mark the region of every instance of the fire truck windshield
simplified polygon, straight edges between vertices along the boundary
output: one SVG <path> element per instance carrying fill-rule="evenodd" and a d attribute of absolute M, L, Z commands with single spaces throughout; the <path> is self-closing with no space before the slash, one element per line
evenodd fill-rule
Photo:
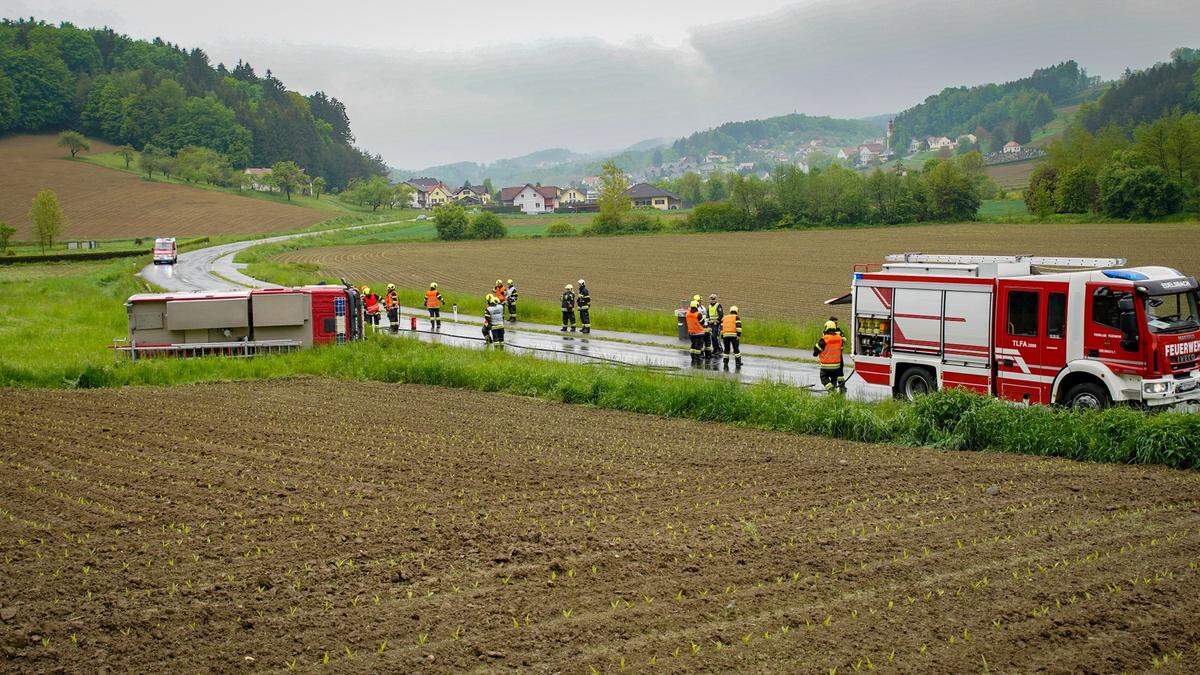
<path fill-rule="evenodd" d="M 1168 333 L 1195 329 L 1200 327 L 1200 314 L 1198 310 L 1197 291 L 1187 291 L 1179 293 L 1153 296 L 1146 299 L 1146 313 L 1148 325 L 1152 333 Z"/>

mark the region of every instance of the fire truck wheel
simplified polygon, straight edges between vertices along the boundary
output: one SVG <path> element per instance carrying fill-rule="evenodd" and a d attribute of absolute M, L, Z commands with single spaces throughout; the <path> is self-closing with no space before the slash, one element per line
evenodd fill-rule
<path fill-rule="evenodd" d="M 1063 404 L 1069 408 L 1092 409 L 1100 409 L 1108 406 L 1110 402 L 1108 394 L 1100 384 L 1092 382 L 1082 382 L 1072 387 L 1063 399 Z"/>
<path fill-rule="evenodd" d="M 897 386 L 897 397 L 903 400 L 913 401 L 920 396 L 936 391 L 937 386 L 934 374 L 926 368 L 918 367 L 910 367 L 902 374 Z"/>

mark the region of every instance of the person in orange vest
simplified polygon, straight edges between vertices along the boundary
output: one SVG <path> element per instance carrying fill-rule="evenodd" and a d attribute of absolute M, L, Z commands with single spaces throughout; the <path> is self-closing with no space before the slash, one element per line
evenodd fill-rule
<path fill-rule="evenodd" d="M 737 306 L 731 306 L 730 311 L 722 317 L 720 329 L 723 346 L 723 366 L 728 370 L 731 351 L 735 358 L 735 367 L 739 370 L 742 366 L 742 358 L 740 352 L 740 341 L 742 333 L 742 323 Z"/>
<path fill-rule="evenodd" d="M 832 391 L 836 388 L 840 392 L 845 393 L 843 352 L 844 340 L 836 326 L 831 327 L 827 325 L 821 337 L 814 347 L 812 354 L 818 358 L 820 369 L 820 381 L 826 391 Z"/>
<path fill-rule="evenodd" d="M 369 287 L 363 286 L 363 302 L 367 320 L 371 324 L 377 327 L 379 323 L 381 311 L 380 298 L 377 294 L 373 293 Z"/>
<path fill-rule="evenodd" d="M 698 300 L 692 300 L 689 308 L 685 315 L 686 329 L 689 337 L 691 361 L 693 365 L 701 363 L 703 354 L 705 350 L 704 341 L 708 332 L 703 320 L 702 311 Z"/>
<path fill-rule="evenodd" d="M 395 284 L 389 283 L 384 298 L 384 306 L 386 310 L 390 328 L 392 333 L 398 333 L 399 329 L 400 311 L 400 305 Z"/>
<path fill-rule="evenodd" d="M 497 278 L 492 294 L 501 305 L 505 304 L 507 299 L 507 288 L 503 281 Z"/>
<path fill-rule="evenodd" d="M 429 289 L 425 292 L 424 305 L 429 313 L 431 329 L 436 330 L 440 330 L 441 326 L 440 311 L 441 306 L 444 304 L 444 300 L 438 289 L 437 283 L 431 283 Z"/>

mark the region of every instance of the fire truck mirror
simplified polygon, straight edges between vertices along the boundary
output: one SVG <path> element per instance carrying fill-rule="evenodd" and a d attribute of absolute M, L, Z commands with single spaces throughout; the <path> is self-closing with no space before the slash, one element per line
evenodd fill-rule
<path fill-rule="evenodd" d="M 1130 295 L 1126 294 L 1118 299 L 1118 307 L 1120 314 L 1120 325 L 1123 335 L 1121 346 L 1127 351 L 1138 351 L 1139 334 L 1133 300 Z"/>

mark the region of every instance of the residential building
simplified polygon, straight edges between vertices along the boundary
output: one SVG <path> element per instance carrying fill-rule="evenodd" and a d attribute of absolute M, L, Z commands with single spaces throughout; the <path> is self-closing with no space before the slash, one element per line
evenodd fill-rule
<path fill-rule="evenodd" d="M 249 178 L 249 187 L 255 191 L 266 192 L 272 191 L 273 187 L 269 180 L 271 173 L 271 168 L 247 168 L 243 171 Z"/>
<path fill-rule="evenodd" d="M 859 162 L 863 164 L 867 164 L 880 158 L 886 152 L 886 148 L 883 143 L 875 142 L 870 142 L 859 146 L 858 151 Z"/>
<path fill-rule="evenodd" d="M 839 148 L 835 158 L 845 161 L 852 161 L 859 156 L 859 152 L 857 148 Z"/>
<path fill-rule="evenodd" d="M 599 189 L 601 185 L 601 180 L 599 176 L 587 176 L 582 178 L 580 182 L 585 188 L 594 189 Z"/>
<path fill-rule="evenodd" d="M 647 207 L 662 210 L 675 210 L 682 207 L 682 200 L 679 196 L 648 183 L 637 183 L 629 188 L 623 193 L 631 199 L 635 207 Z"/>
<path fill-rule="evenodd" d="M 528 183 L 523 186 L 502 188 L 500 195 L 500 203 L 504 206 L 515 206 L 525 213 L 543 213 L 552 211 L 559 206 L 559 189 L 555 186 L 536 186 Z"/>
<path fill-rule="evenodd" d="M 979 141 L 976 135 L 972 133 L 967 133 L 957 137 L 957 141 L 960 145 L 962 143 L 975 144 Z"/>
<path fill-rule="evenodd" d="M 414 190 L 410 199 L 410 206 L 414 208 L 432 208 L 449 203 L 452 199 L 452 193 L 438 178 L 422 177 L 404 181 Z"/>
<path fill-rule="evenodd" d="M 476 205 L 487 205 L 492 203 L 492 199 L 485 186 L 473 186 L 468 184 L 461 187 L 454 191 L 452 196 L 455 201 Z"/>
<path fill-rule="evenodd" d="M 955 148 L 957 144 L 944 135 L 939 137 L 931 137 L 927 138 L 927 144 L 930 151 L 937 151 L 943 149 L 947 149 L 951 150 Z"/>
<path fill-rule="evenodd" d="M 586 191 L 573 187 L 568 187 L 561 190 L 559 194 L 559 203 L 563 205 L 574 204 L 582 204 L 587 203 L 587 195 Z"/>
<path fill-rule="evenodd" d="M 1005 153 L 1020 153 L 1022 150 L 1022 145 L 1015 141 L 1010 141 L 1004 145 L 1002 151 Z"/>
<path fill-rule="evenodd" d="M 923 147 L 924 143 L 920 139 L 914 138 L 910 140 L 908 151 L 911 153 L 915 153 L 921 151 Z"/>

